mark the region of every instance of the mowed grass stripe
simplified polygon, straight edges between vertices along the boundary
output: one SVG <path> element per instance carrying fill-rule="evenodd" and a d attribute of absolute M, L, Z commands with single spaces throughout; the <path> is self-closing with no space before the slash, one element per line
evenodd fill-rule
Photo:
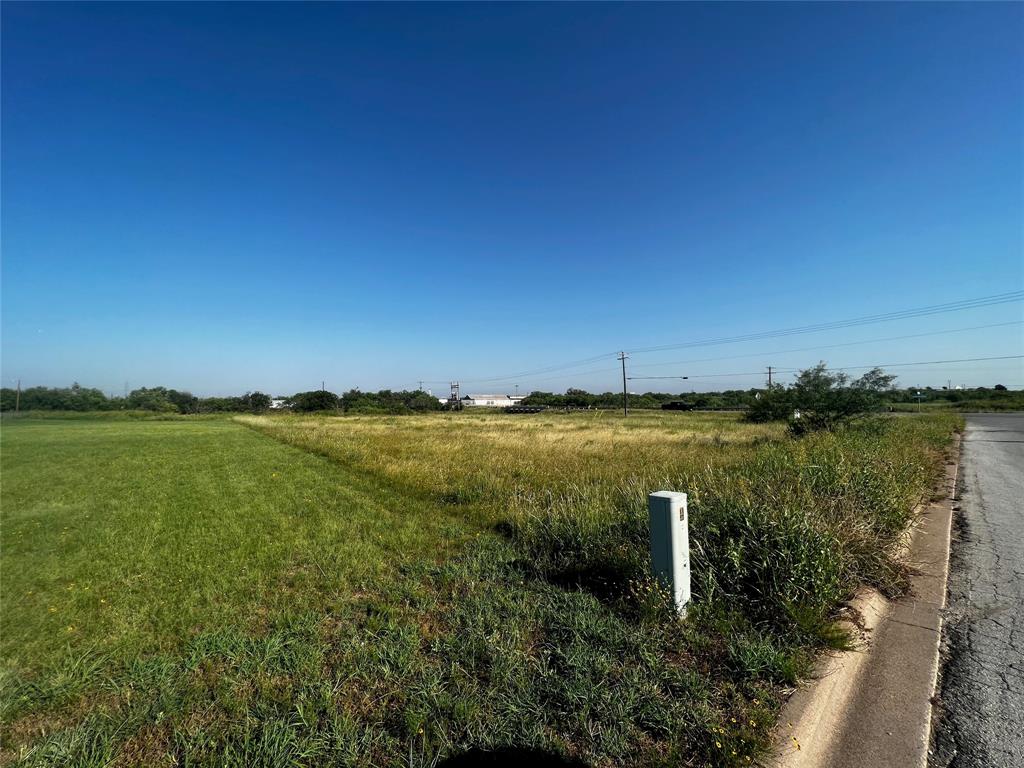
<path fill-rule="evenodd" d="M 466 532 L 450 516 L 437 514 L 420 500 L 406 498 L 327 460 L 272 439 L 227 420 L 167 422 L 25 421 L 4 425 L 2 441 L 3 615 L 2 653 L 8 667 L 30 668 L 87 647 L 98 647 L 124 656 L 176 646 L 187 635 L 220 627 L 257 626 L 267 613 L 294 610 L 350 600 L 364 581 L 379 579 L 405 560 L 443 555 L 445 542 Z"/>

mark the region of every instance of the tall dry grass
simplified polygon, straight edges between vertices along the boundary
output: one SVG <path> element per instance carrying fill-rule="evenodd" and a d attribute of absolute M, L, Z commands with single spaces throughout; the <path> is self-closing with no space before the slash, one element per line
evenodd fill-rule
<path fill-rule="evenodd" d="M 642 485 L 646 479 L 674 475 L 712 464 L 733 464 L 746 458 L 759 443 L 784 439 L 783 430 L 777 425 L 743 424 L 732 414 L 637 413 L 626 420 L 610 412 L 597 412 L 519 416 L 471 412 L 390 417 L 362 416 L 328 417 L 274 416 L 241 416 L 236 420 L 277 438 L 446 504 L 499 504 L 503 515 L 511 508 L 520 513 L 543 507 L 549 499 L 564 494 L 609 492 L 626 485 Z"/>

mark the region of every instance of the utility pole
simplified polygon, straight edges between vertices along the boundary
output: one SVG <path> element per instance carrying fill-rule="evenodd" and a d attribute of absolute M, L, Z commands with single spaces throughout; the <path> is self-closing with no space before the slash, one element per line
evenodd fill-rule
<path fill-rule="evenodd" d="M 773 382 L 772 381 L 772 376 L 773 368 L 772 366 L 768 366 L 768 389 L 770 390 L 772 387 Z"/>
<path fill-rule="evenodd" d="M 624 417 L 628 415 L 628 399 L 627 382 L 625 362 L 628 357 L 623 350 L 619 354 L 619 359 L 622 365 L 623 398 L 623 411 Z"/>
<path fill-rule="evenodd" d="M 325 381 L 322 381 L 322 384 L 321 391 L 325 391 Z"/>
<path fill-rule="evenodd" d="M 423 391 L 423 380 L 419 380 L 418 383 L 419 391 Z"/>
<path fill-rule="evenodd" d="M 21 382 L 19 378 L 17 382 L 16 399 L 15 408 L 15 412 L 19 412 L 20 408 L 20 402 Z"/>

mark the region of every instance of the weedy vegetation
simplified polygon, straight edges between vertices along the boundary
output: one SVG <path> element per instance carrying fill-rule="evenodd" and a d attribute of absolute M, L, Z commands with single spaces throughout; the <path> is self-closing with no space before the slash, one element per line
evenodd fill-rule
<path fill-rule="evenodd" d="M 808 671 L 815 654 L 849 642 L 833 625 L 838 607 L 864 584 L 898 593 L 904 574 L 893 555 L 919 501 L 928 497 L 958 418 L 949 414 L 874 418 L 796 439 L 779 424 L 744 424 L 735 414 L 637 413 L 629 418 L 600 412 L 519 416 L 491 413 L 457 413 L 399 417 L 250 416 L 201 420 L 17 420 L 3 429 L 3 608 L 0 760 L 11 765 L 279 766 L 432 765 L 467 748 L 534 747 L 595 765 L 750 765 L 764 755 L 782 696 Z M 648 576 L 646 493 L 662 488 L 689 492 L 694 600 L 686 621 L 673 618 L 667 598 Z"/>

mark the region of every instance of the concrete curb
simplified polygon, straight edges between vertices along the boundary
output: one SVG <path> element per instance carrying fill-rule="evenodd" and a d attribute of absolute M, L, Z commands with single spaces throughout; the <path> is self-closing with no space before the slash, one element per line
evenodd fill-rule
<path fill-rule="evenodd" d="M 850 603 L 851 623 L 860 639 L 859 649 L 827 656 L 819 665 L 814 682 L 796 691 L 784 706 L 776 735 L 776 757 L 768 764 L 780 768 L 907 768 L 927 765 L 933 698 L 937 683 L 943 609 L 945 605 L 953 505 L 959 464 L 960 435 L 954 443 L 955 461 L 947 463 L 944 484 L 946 497 L 924 507 L 913 527 L 904 556 L 913 569 L 910 596 L 892 602 L 873 589 L 861 593 Z"/>

